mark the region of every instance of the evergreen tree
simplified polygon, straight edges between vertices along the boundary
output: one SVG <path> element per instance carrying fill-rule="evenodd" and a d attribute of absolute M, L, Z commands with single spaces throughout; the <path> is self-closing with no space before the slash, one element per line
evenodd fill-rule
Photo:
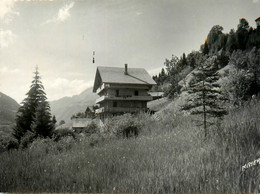
<path fill-rule="evenodd" d="M 63 125 L 64 123 L 65 125 L 65 121 L 63 120 L 62 120 L 59 122 L 59 126 Z"/>
<path fill-rule="evenodd" d="M 35 134 L 35 136 L 44 134 L 46 133 L 39 132 L 38 127 L 36 127 L 36 123 L 39 123 L 41 119 L 39 118 L 41 117 L 43 113 L 43 108 L 47 112 L 43 114 L 48 115 L 50 116 L 43 116 L 46 120 L 43 121 L 47 123 L 48 125 L 51 120 L 51 119 L 48 101 L 47 103 L 46 99 L 46 95 L 44 91 L 44 88 L 40 79 L 38 68 L 36 68 L 33 79 L 30 89 L 26 95 L 28 96 L 23 100 L 22 105 L 17 112 L 16 123 L 15 127 L 13 129 L 13 136 L 18 140 L 19 144 L 22 138 L 26 133 L 27 132 L 31 132 Z M 48 129 L 47 127 L 46 131 L 50 131 L 49 127 Z M 39 119 L 39 121 L 36 120 Z"/>
<path fill-rule="evenodd" d="M 180 61 L 177 56 L 172 55 L 172 59 L 170 60 L 166 59 L 165 64 L 168 77 L 170 85 L 170 86 L 166 92 L 166 96 L 167 94 L 169 98 L 173 98 L 177 95 L 175 94 L 179 94 L 181 89 L 181 86 L 178 84 L 181 79 L 180 80 L 180 75 L 181 69 L 179 63 L 180 65 Z"/>
<path fill-rule="evenodd" d="M 156 75 L 154 76 L 152 76 L 152 78 L 157 84 L 158 85 L 159 85 L 158 80 L 158 76 Z"/>
<path fill-rule="evenodd" d="M 34 132 L 37 135 L 35 136 L 46 137 L 51 137 L 53 130 L 54 126 L 53 125 L 52 118 L 50 112 L 50 107 L 48 102 L 44 100 L 43 101 L 39 101 L 38 106 L 37 105 L 35 116 L 31 127 Z"/>
<path fill-rule="evenodd" d="M 207 128 L 209 121 L 209 117 L 219 118 L 226 114 L 226 110 L 220 105 L 224 98 L 221 94 L 220 86 L 217 82 L 219 76 L 217 70 L 217 66 L 215 63 L 215 59 L 207 59 L 204 64 L 199 67 L 197 72 L 193 74 L 195 78 L 195 82 L 190 84 L 190 87 L 188 88 L 188 92 L 190 95 L 187 103 L 182 108 L 182 110 L 190 110 L 191 114 L 198 115 L 198 114 L 203 115 L 203 121 L 201 122 L 204 128 L 205 134 L 205 138 L 208 133 Z"/>
<path fill-rule="evenodd" d="M 203 48 L 203 54 L 205 55 L 209 53 L 209 49 L 207 41 L 206 40 Z"/>
<path fill-rule="evenodd" d="M 18 141 L 19 144 L 21 142 L 21 138 L 25 135 L 27 131 L 31 131 L 30 125 L 31 127 L 31 121 L 33 117 L 32 112 L 31 114 L 30 108 L 28 102 L 24 100 L 22 103 L 22 105 L 18 110 L 16 117 L 16 124 L 14 128 L 13 129 L 13 135 Z"/>
<path fill-rule="evenodd" d="M 52 120 L 52 122 L 55 129 L 55 126 L 57 122 L 55 115 L 53 115 Z"/>
<path fill-rule="evenodd" d="M 180 63 L 181 69 L 185 69 L 183 68 L 187 67 L 188 64 L 187 59 L 185 53 L 183 53 L 182 58 L 181 56 Z"/>
<path fill-rule="evenodd" d="M 240 22 L 237 29 L 236 34 L 239 49 L 244 50 L 246 49 L 246 45 L 248 40 L 249 32 L 249 27 L 248 23 L 246 19 L 242 18 L 241 20 L 240 18 Z"/>
<path fill-rule="evenodd" d="M 239 46 L 238 43 L 237 37 L 235 32 L 234 29 L 231 29 L 227 37 L 227 41 L 226 45 L 227 51 L 229 51 L 231 53 L 235 50 L 237 50 Z"/>
<path fill-rule="evenodd" d="M 159 80 L 159 85 L 163 85 L 165 81 L 167 78 L 167 76 L 165 72 L 164 68 L 162 68 L 161 73 L 159 75 L 158 82 Z"/>

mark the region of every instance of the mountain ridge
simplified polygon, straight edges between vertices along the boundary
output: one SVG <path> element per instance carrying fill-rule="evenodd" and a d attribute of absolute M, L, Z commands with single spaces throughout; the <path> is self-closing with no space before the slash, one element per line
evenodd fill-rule
<path fill-rule="evenodd" d="M 14 99 L 7 95 L 1 92 L 0 93 L 0 125 L 10 125 L 14 123 L 16 114 L 17 111 L 20 106 Z"/>
<path fill-rule="evenodd" d="M 70 125 L 72 123 L 71 119 L 70 119 L 72 115 L 77 113 L 80 112 L 84 112 L 88 106 L 93 106 L 95 103 L 95 101 L 98 97 L 98 95 L 92 92 L 93 88 L 94 87 L 90 87 L 85 90 L 78 95 L 75 95 L 71 97 L 63 97 L 60 99 L 52 101 L 50 101 L 51 111 L 51 112 L 56 118 L 58 122 L 62 120 L 64 120 L 66 124 L 66 126 Z"/>

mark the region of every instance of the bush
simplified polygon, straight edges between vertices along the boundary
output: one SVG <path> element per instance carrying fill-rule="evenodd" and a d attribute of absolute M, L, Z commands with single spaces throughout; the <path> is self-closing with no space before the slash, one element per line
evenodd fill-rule
<path fill-rule="evenodd" d="M 18 149 L 19 148 L 19 144 L 17 140 L 13 138 L 10 138 L 9 142 L 8 140 L 7 149 L 9 150 L 14 149 Z"/>
<path fill-rule="evenodd" d="M 6 151 L 13 149 L 17 149 L 19 146 L 18 141 L 12 137 L 8 135 L 9 136 L 4 136 L 0 137 L 0 153 Z"/>
<path fill-rule="evenodd" d="M 91 134 L 89 138 L 89 145 L 93 147 L 93 146 L 97 145 L 100 141 L 103 141 L 102 136 L 99 134 Z"/>
<path fill-rule="evenodd" d="M 21 148 L 26 148 L 33 142 L 35 138 L 35 134 L 33 132 L 29 131 L 27 131 L 23 137 L 22 136 L 20 144 Z"/>
<path fill-rule="evenodd" d="M 110 135 L 114 135 L 117 137 L 121 137 L 126 138 L 139 136 L 138 135 L 141 129 L 141 124 L 137 117 L 139 117 L 129 114 L 123 114 L 125 115 L 118 116 L 112 117 L 114 118 L 108 119 L 106 120 L 103 129 L 105 133 L 109 133 Z"/>
<path fill-rule="evenodd" d="M 75 133 L 71 130 L 67 128 L 63 128 L 65 129 L 59 129 L 55 131 L 54 130 L 53 137 L 54 141 L 58 141 L 62 139 L 63 138 L 67 137 L 71 137 L 75 139 L 76 138 Z"/>
<path fill-rule="evenodd" d="M 248 73 L 244 70 L 231 69 L 229 76 L 225 79 L 222 89 L 227 95 L 228 99 L 235 104 L 240 104 L 238 103 L 249 99 L 254 94 L 253 89 L 254 88 L 252 79 L 252 75 Z"/>
<path fill-rule="evenodd" d="M 99 130 L 98 124 L 97 126 L 96 122 L 92 121 L 91 123 L 87 125 L 87 126 L 84 130 L 85 133 L 90 135 L 93 134 L 101 132 Z"/>
<path fill-rule="evenodd" d="M 53 142 L 53 140 L 49 138 L 38 138 L 34 140 L 31 144 L 29 148 L 32 152 L 44 154 L 47 154 L 54 151 L 55 153 L 55 143 L 57 142 Z"/>

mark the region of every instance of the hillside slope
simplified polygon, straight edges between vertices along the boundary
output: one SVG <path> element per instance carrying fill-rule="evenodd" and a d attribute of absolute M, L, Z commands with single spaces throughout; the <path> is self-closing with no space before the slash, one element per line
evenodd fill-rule
<path fill-rule="evenodd" d="M 165 108 L 169 104 L 173 101 L 167 98 L 168 97 L 164 97 L 162 98 L 148 102 L 147 105 L 148 108 L 153 111 L 157 111 L 156 112 L 161 110 Z"/>
<path fill-rule="evenodd" d="M 9 125 L 14 123 L 16 113 L 19 107 L 19 105 L 15 100 L 8 96 L 0 92 L 0 125 Z"/>
<path fill-rule="evenodd" d="M 89 88 L 84 91 L 81 94 L 70 97 L 65 97 L 55 101 L 51 101 L 50 103 L 51 109 L 52 114 L 56 116 L 57 121 L 63 120 L 68 124 L 72 123 L 70 118 L 71 118 L 72 115 L 77 113 L 79 112 L 83 112 L 86 110 L 87 106 L 91 106 L 94 105 L 95 101 L 98 97 L 99 96 L 92 92 L 93 88 Z"/>
<path fill-rule="evenodd" d="M 181 112 L 181 108 L 187 101 L 189 95 L 186 90 L 187 87 L 189 87 L 191 81 L 195 79 L 193 73 L 195 73 L 198 71 L 196 67 L 194 70 L 193 70 L 184 78 L 185 82 L 182 80 L 178 83 L 181 87 L 181 93 L 172 100 L 167 98 L 167 97 L 157 100 L 152 101 L 147 104 L 148 108 L 152 109 L 150 110 L 155 110 L 156 112 L 157 117 L 162 115 L 166 112 Z M 219 83 L 222 87 L 224 83 L 225 84 L 226 79 L 228 79 L 229 72 L 234 70 L 234 66 L 230 62 L 229 64 L 222 68 L 218 70 L 219 75 L 220 77 L 218 81 L 216 82 Z"/>

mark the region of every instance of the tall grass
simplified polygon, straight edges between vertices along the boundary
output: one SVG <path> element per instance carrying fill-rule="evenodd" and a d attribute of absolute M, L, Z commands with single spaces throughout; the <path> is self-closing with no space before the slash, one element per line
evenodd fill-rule
<path fill-rule="evenodd" d="M 98 134 L 87 136 L 67 137 L 57 142 L 49 139 L 35 141 L 28 149 L 22 149 L 5 152 L 0 155 L 0 191 L 22 191 L 71 192 L 140 192 L 159 193 L 202 192 L 236 192 L 243 191 L 252 192 L 256 191 L 259 184 L 259 166 L 253 166 L 242 172 L 243 165 L 260 157 L 259 149 L 260 103 L 252 102 L 243 107 L 230 111 L 229 115 L 217 126 L 210 128 L 211 132 L 209 138 L 205 141 L 203 130 L 193 125 L 191 117 L 171 112 L 164 112 L 154 118 L 145 114 L 138 115 L 136 119 L 142 127 L 138 137 L 126 139 Z M 93 138 L 96 143 L 92 144 Z"/>

